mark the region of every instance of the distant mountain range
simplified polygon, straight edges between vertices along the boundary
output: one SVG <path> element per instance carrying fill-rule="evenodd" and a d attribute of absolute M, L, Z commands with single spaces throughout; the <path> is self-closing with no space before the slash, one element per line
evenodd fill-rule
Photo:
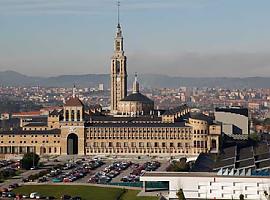
<path fill-rule="evenodd" d="M 223 77 L 215 78 L 216 77 L 208 78 L 180 77 L 174 77 L 165 75 L 145 74 L 140 74 L 139 78 L 141 85 L 146 88 L 176 88 L 184 86 L 189 87 L 213 87 L 236 88 L 270 88 L 270 77 L 258 77 L 236 78 L 227 78 Z M 105 88 L 108 88 L 110 83 L 110 74 L 96 74 L 74 75 L 63 75 L 52 77 L 42 77 L 30 76 L 24 75 L 14 71 L 2 71 L 0 74 L 0 85 L 11 86 L 38 86 L 36 85 L 47 87 L 71 87 L 75 84 L 79 87 L 97 87 L 100 82 L 104 84 Z M 129 76 L 128 82 L 132 85 L 133 76 Z"/>

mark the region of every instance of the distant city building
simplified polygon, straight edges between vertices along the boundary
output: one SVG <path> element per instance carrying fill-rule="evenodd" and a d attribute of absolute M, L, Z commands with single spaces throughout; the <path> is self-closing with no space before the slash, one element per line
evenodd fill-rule
<path fill-rule="evenodd" d="M 249 134 L 249 117 L 248 110 L 247 108 L 235 107 L 221 107 L 215 109 L 215 120 L 222 123 L 222 132 L 229 135 L 236 134 Z"/>
<path fill-rule="evenodd" d="M 6 113 L 1 113 L 0 121 L 1 120 L 8 120 L 10 118 L 10 114 L 5 112 Z"/>
<path fill-rule="evenodd" d="M 104 91 L 104 84 L 99 84 L 98 89 L 100 91 Z"/>
<path fill-rule="evenodd" d="M 250 102 L 249 101 L 248 106 L 249 109 L 258 110 L 261 108 L 261 104 L 260 103 Z"/>

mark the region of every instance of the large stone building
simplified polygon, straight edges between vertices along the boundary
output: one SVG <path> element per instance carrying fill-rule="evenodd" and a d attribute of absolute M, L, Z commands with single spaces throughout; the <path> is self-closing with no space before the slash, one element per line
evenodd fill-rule
<path fill-rule="evenodd" d="M 154 109 L 154 102 L 139 92 L 139 84 L 136 77 L 134 82 L 132 94 L 127 95 L 127 76 L 126 57 L 123 50 L 123 40 L 121 27 L 118 23 L 115 41 L 115 50 L 111 62 L 111 114 L 104 114 L 100 108 L 94 111 L 86 108 L 80 99 L 76 96 L 74 91 L 72 96 L 68 98 L 62 108 L 52 110 L 46 115 L 27 115 L 27 113 L 16 115 L 16 118 L 11 118 L 1 122 L 0 135 L 0 154 L 22 154 L 28 152 L 35 152 L 41 155 L 111 155 L 151 155 L 166 156 L 197 155 L 202 152 L 217 152 L 219 147 L 219 137 L 221 133 L 221 126 L 208 117 L 199 113 L 191 113 L 189 109 L 186 105 L 180 105 L 175 109 L 164 111 L 158 111 Z"/>

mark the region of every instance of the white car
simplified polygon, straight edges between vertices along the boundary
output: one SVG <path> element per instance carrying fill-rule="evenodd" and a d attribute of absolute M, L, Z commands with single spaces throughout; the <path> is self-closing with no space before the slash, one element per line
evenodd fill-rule
<path fill-rule="evenodd" d="M 37 192 L 34 192 L 30 194 L 30 198 L 33 199 L 35 199 L 38 194 Z"/>
<path fill-rule="evenodd" d="M 24 199 L 29 198 L 29 195 L 22 195 L 22 196 Z"/>

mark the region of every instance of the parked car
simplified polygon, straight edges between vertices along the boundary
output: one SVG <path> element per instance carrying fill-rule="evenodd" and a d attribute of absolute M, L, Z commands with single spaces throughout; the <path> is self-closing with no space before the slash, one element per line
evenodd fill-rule
<path fill-rule="evenodd" d="M 71 196 L 67 195 L 63 195 L 62 197 L 61 195 L 61 200 L 70 200 L 71 198 Z"/>
<path fill-rule="evenodd" d="M 8 195 L 7 192 L 2 192 L 2 195 L 0 195 L 4 198 L 9 196 Z"/>
<path fill-rule="evenodd" d="M 29 182 L 29 179 L 27 178 L 22 179 L 23 182 L 26 183 L 24 182 Z"/>
<path fill-rule="evenodd" d="M 52 200 L 56 198 L 52 196 L 48 196 L 44 199 L 48 200 Z"/>
<path fill-rule="evenodd" d="M 25 194 L 26 195 L 22 195 L 23 198 L 26 199 L 30 198 L 30 196 Z"/>
<path fill-rule="evenodd" d="M 75 196 L 76 197 L 72 197 L 71 200 L 81 200 L 81 197 Z"/>
<path fill-rule="evenodd" d="M 15 193 L 11 192 L 7 192 L 7 197 L 12 198 L 16 197 Z"/>
<path fill-rule="evenodd" d="M 32 199 L 35 199 L 38 194 L 37 192 L 32 192 L 34 193 L 31 193 L 29 197 Z"/>

